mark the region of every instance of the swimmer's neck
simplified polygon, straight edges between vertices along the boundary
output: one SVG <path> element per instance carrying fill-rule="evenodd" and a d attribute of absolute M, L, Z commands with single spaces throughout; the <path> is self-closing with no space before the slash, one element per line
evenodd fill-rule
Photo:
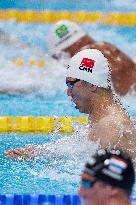
<path fill-rule="evenodd" d="M 131 204 L 128 199 L 128 197 L 124 195 L 125 196 L 120 197 L 120 196 L 115 197 L 113 196 L 110 200 L 110 204 L 109 201 L 107 201 L 109 202 L 104 205 L 131 205 Z"/>
<path fill-rule="evenodd" d="M 104 117 L 110 113 L 108 112 L 110 107 L 112 108 L 116 106 L 117 106 L 115 102 L 111 91 L 109 94 L 108 92 L 104 92 L 100 90 L 97 89 L 98 94 L 94 100 L 93 107 L 92 105 L 90 109 L 88 109 L 89 113 L 88 113 L 91 118 L 91 122 L 94 123 L 96 123 Z M 91 102 L 91 99 L 90 100 Z M 88 105 L 89 107 L 89 104 Z"/>
<path fill-rule="evenodd" d="M 108 106 L 104 108 L 105 107 L 101 108 L 99 106 L 99 109 L 97 109 L 89 114 L 89 118 L 92 124 L 96 124 L 97 123 L 103 118 L 107 117 L 109 114 L 108 110 L 109 112 L 110 108 L 111 110 L 113 106 L 114 107 L 112 104 Z"/>
<path fill-rule="evenodd" d="M 89 118 L 91 123 L 94 124 L 98 123 L 101 120 L 106 117 L 107 119 L 109 115 L 110 120 L 113 116 L 113 115 L 115 116 L 116 115 L 121 116 L 122 118 L 124 117 L 129 120 L 129 116 L 127 112 L 125 112 L 121 105 L 117 103 L 112 102 L 110 103 L 106 104 L 108 105 L 104 104 L 104 105 L 102 104 L 100 105 L 90 113 L 89 114 Z"/>

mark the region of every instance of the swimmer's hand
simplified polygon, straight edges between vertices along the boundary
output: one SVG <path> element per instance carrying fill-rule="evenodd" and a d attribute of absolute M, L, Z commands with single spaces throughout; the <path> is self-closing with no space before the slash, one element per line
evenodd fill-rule
<path fill-rule="evenodd" d="M 34 158 L 34 149 L 30 149 L 20 148 L 15 148 L 17 149 L 10 150 L 4 153 L 4 155 L 8 157 L 13 159 L 24 160 L 30 159 Z"/>

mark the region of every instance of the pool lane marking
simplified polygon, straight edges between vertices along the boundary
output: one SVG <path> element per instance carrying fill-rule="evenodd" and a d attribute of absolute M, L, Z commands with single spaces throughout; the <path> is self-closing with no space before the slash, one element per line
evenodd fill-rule
<path fill-rule="evenodd" d="M 0 20 L 14 20 L 18 22 L 33 23 L 54 23 L 58 21 L 63 19 L 68 20 L 74 21 L 80 23 L 98 23 L 106 25 L 111 25 L 130 26 L 136 26 L 136 13 L 134 12 L 94 12 L 78 11 L 74 12 L 64 11 L 54 11 L 48 10 L 44 11 L 26 10 L 14 10 L 10 9 L 12 10 L 0 10 Z"/>

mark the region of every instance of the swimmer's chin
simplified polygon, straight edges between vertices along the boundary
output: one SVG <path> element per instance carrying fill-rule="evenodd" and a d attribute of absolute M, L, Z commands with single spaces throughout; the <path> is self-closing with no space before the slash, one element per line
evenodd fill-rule
<path fill-rule="evenodd" d="M 84 113 L 84 111 L 80 108 L 79 107 L 74 101 L 72 101 L 74 108 L 78 110 L 82 113 Z"/>
<path fill-rule="evenodd" d="M 74 105 L 75 109 L 79 110 L 80 111 L 78 106 L 75 104 Z"/>
<path fill-rule="evenodd" d="M 71 100 L 72 104 L 74 107 L 74 108 L 78 109 L 77 105 L 76 104 L 73 100 Z"/>
<path fill-rule="evenodd" d="M 80 109 L 76 104 L 75 107 L 80 113 L 84 113 L 84 110 Z"/>

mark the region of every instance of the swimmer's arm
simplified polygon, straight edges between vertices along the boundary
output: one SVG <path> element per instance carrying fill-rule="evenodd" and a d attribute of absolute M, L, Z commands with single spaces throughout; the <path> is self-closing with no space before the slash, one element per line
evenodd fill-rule
<path fill-rule="evenodd" d="M 107 118 L 103 118 L 96 126 L 92 128 L 90 133 L 89 134 L 89 139 L 93 141 L 98 141 L 98 139 L 100 143 L 100 147 L 103 148 L 107 148 L 116 144 L 118 139 L 119 132 L 119 128 L 114 121 L 110 120 Z"/>
<path fill-rule="evenodd" d="M 106 119 L 102 120 L 96 128 L 95 135 L 95 137 L 97 140 L 100 139 L 100 147 L 103 148 L 117 148 L 125 150 L 127 152 L 132 156 L 133 160 L 136 158 L 136 141 L 135 139 L 136 133 L 133 133 L 133 129 L 132 131 L 131 128 L 125 131 L 123 131 L 123 129 L 121 133 L 121 128 L 116 122 L 116 120 L 111 120 L 104 118 Z"/>
<path fill-rule="evenodd" d="M 119 149 L 123 149 L 124 150 L 128 153 L 129 153 L 129 154 L 135 162 L 136 164 L 135 158 L 136 160 L 136 142 L 135 135 L 136 137 L 136 133 L 135 129 L 133 133 L 133 130 L 130 130 L 128 131 L 123 132 L 123 134 L 122 139 L 118 142 L 117 146 Z"/>
<path fill-rule="evenodd" d="M 13 159 L 17 159 L 21 160 L 30 159 L 34 158 L 35 154 L 34 149 L 21 148 L 17 148 L 15 149 L 6 151 L 4 154 L 5 156 Z"/>
<path fill-rule="evenodd" d="M 11 150 L 6 151 L 4 154 L 7 158 L 8 157 L 14 159 L 24 160 L 29 159 L 34 159 L 32 158 L 43 156 L 47 154 L 50 148 L 50 145 L 54 144 L 54 142 L 51 142 L 51 143 L 43 145 L 26 145 L 26 147 L 24 148 L 18 148 Z"/>

